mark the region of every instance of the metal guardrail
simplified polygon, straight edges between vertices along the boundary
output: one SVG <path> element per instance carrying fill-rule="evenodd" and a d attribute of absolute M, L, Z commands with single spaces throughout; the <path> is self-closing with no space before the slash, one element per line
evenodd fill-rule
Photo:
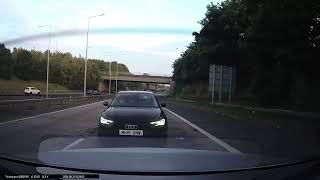
<path fill-rule="evenodd" d="M 37 95 L 25 94 L 22 92 L 0 92 L 0 96 L 46 96 L 45 94 Z M 63 96 L 68 95 L 82 95 L 83 93 L 74 92 L 70 92 L 68 93 L 49 93 L 48 96 L 51 97 Z"/>
<path fill-rule="evenodd" d="M 193 103 L 197 101 L 189 100 L 180 99 L 172 98 L 167 98 L 170 100 L 178 101 L 185 102 L 189 102 Z"/>
<path fill-rule="evenodd" d="M 12 107 L 13 110 L 15 106 L 15 105 L 28 104 L 30 104 L 41 103 L 50 105 L 55 103 L 56 104 L 63 104 L 73 102 L 80 102 L 92 100 L 102 100 L 113 97 L 111 96 L 113 95 L 98 95 L 94 96 L 85 96 L 71 97 L 73 96 L 67 97 L 57 98 L 53 98 L 31 99 L 13 100 L 6 100 L 0 101 L 0 106 L 7 106 L 8 108 Z"/>
<path fill-rule="evenodd" d="M 6 106 L 9 108 L 11 107 L 13 110 L 16 105 L 27 104 L 32 104 L 41 103 L 49 105 L 54 104 L 64 104 L 72 102 L 80 102 L 92 100 L 104 100 L 112 98 L 115 95 L 113 94 L 109 95 L 97 95 L 77 96 L 62 97 L 54 98 L 47 98 L 29 99 L 8 100 L 1 100 L 0 103 L 0 107 L 2 106 Z M 166 102 L 167 96 L 166 94 L 155 94 L 159 101 L 164 102 Z"/>
<path fill-rule="evenodd" d="M 0 96 L 17 96 L 26 95 L 26 93 L 25 95 L 23 91 L 1 91 L 0 94 Z"/>

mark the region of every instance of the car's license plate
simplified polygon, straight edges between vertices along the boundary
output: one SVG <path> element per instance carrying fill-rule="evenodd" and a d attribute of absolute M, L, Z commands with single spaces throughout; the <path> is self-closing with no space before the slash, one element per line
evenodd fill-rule
<path fill-rule="evenodd" d="M 119 135 L 123 135 L 134 136 L 143 136 L 143 130 L 127 130 L 119 129 Z"/>

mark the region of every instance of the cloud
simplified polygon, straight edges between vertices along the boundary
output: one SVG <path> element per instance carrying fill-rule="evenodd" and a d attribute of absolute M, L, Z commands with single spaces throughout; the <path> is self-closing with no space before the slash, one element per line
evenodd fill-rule
<path fill-rule="evenodd" d="M 193 40 L 192 31 L 197 31 L 202 27 L 196 22 L 203 18 L 206 10 L 206 6 L 212 0 L 199 0 L 195 1 L 175 0 L 109 0 L 96 0 L 88 1 L 74 0 L 58 1 L 54 0 L 12 1 L 0 1 L 1 10 L 0 29 L 0 41 L 42 33 L 48 32 L 48 28 L 38 28 L 39 25 L 44 25 L 51 24 L 53 27 L 53 31 L 59 31 L 77 29 L 82 31 L 86 31 L 88 17 L 94 15 L 105 12 L 104 16 L 95 18 L 90 20 L 89 53 L 89 58 L 96 58 L 105 59 L 107 50 L 118 57 L 121 52 L 126 51 L 126 62 L 129 66 L 129 70 L 141 72 L 145 71 L 150 72 L 160 72 L 171 73 L 172 70 L 171 65 L 176 55 L 176 47 L 181 52 Z M 74 55 L 85 55 L 85 46 L 86 40 L 85 33 L 82 32 L 74 36 L 52 37 L 51 50 L 69 51 Z M 46 50 L 48 45 L 47 35 L 45 33 L 42 39 L 36 39 L 16 44 L 9 45 L 11 48 L 15 46 L 29 48 L 34 48 L 42 50 Z M 104 30 L 110 28 L 116 29 L 116 32 L 111 33 Z M 121 29 L 132 28 L 127 31 L 121 31 Z M 184 30 L 183 33 L 174 30 Z M 136 32 L 144 28 L 147 30 Z M 151 30 L 159 32 L 146 32 Z"/>
<path fill-rule="evenodd" d="M 120 51 L 127 51 L 144 53 L 158 55 L 166 57 L 173 56 L 175 52 L 176 47 L 171 47 L 171 49 L 165 48 L 170 46 L 172 44 L 176 44 L 178 47 L 192 40 L 192 36 L 187 36 L 183 35 L 179 36 L 170 35 L 152 34 L 118 34 L 114 35 L 104 34 L 90 34 L 89 37 L 89 48 L 103 47 L 107 48 L 111 47 L 117 49 Z M 79 47 L 79 49 L 84 49 L 86 42 L 86 35 L 80 36 L 74 36 L 66 37 L 52 38 L 52 43 L 51 47 L 59 45 L 58 49 L 68 49 L 76 47 Z M 47 44 L 47 37 L 41 40 L 33 40 L 34 44 L 43 45 Z"/>

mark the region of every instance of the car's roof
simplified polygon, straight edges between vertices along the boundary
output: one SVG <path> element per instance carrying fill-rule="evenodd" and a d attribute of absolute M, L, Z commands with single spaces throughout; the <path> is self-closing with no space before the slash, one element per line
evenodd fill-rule
<path fill-rule="evenodd" d="M 149 91 L 119 91 L 118 94 L 127 94 L 131 93 L 134 94 L 138 93 L 147 94 L 153 94 L 153 92 Z"/>
<path fill-rule="evenodd" d="M 28 86 L 30 87 L 25 87 L 28 88 L 36 88 L 34 87 Z"/>

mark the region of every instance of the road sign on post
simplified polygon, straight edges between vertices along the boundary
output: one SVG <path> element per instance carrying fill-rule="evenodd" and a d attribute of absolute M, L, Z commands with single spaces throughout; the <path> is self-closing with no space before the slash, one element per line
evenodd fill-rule
<path fill-rule="evenodd" d="M 215 70 L 215 65 L 211 66 L 210 65 L 209 72 L 209 88 L 212 87 L 210 88 L 215 89 L 215 73 L 216 75 Z M 211 91 L 211 102 L 213 105 L 214 99 L 214 91 Z M 212 82 L 211 84 L 210 86 L 210 82 Z"/>
<path fill-rule="evenodd" d="M 219 103 L 221 103 L 221 97 L 222 89 L 223 75 L 223 66 L 220 66 L 220 77 L 219 80 L 220 80 L 219 84 L 220 82 L 219 87 Z"/>
<path fill-rule="evenodd" d="M 233 67 L 229 68 L 229 73 L 230 71 L 229 77 L 230 75 L 229 82 L 229 101 L 228 101 L 230 105 L 231 101 L 232 87 L 232 76 L 233 76 L 232 72 L 232 68 Z"/>
<path fill-rule="evenodd" d="M 233 78 L 235 71 L 232 67 L 217 65 L 213 64 L 215 65 L 210 65 L 209 70 L 209 86 L 208 91 L 209 89 L 209 94 L 211 94 L 211 103 L 214 103 L 214 99 L 217 94 L 219 96 L 218 101 L 220 104 L 222 99 L 228 99 L 230 104 L 231 100 L 232 92 L 234 92 L 233 82 L 235 78 Z"/>

